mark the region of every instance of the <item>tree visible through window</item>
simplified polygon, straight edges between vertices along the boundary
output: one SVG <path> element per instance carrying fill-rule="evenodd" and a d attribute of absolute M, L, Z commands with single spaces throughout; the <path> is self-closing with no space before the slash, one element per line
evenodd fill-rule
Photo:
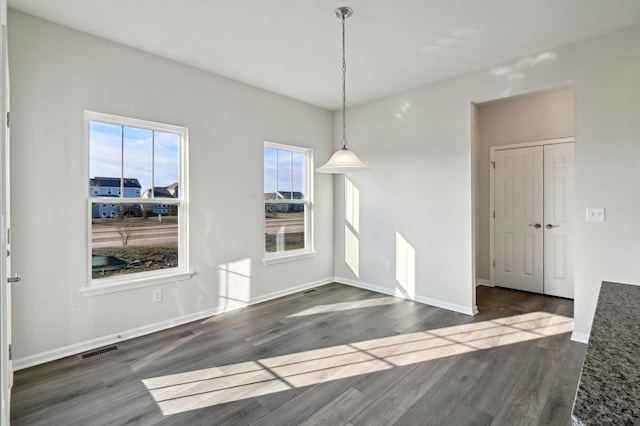
<path fill-rule="evenodd" d="M 184 150 L 187 132 L 185 128 L 96 113 L 86 112 L 85 117 L 88 135 L 89 155 L 89 168 L 88 184 L 91 249 L 91 278 L 121 281 L 127 279 L 124 275 L 137 274 L 156 275 L 162 270 L 183 270 L 187 268 L 184 248 L 186 219 L 184 215 L 185 191 L 183 179 L 185 163 Z"/>
<path fill-rule="evenodd" d="M 264 198 L 265 220 L 265 259 L 281 256 L 312 251 L 311 215 L 312 211 L 311 182 L 311 150 L 290 146 L 265 142 L 264 149 Z"/>

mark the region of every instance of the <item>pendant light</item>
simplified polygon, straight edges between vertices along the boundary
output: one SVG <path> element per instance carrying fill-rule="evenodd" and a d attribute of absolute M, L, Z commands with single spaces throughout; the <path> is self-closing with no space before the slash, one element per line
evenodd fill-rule
<path fill-rule="evenodd" d="M 342 148 L 334 153 L 326 164 L 316 169 L 318 172 L 327 173 L 346 173 L 354 171 L 362 170 L 370 168 L 360 160 L 355 153 L 347 148 L 346 127 L 346 71 L 345 48 L 345 19 L 351 16 L 353 12 L 349 7 L 342 7 L 335 10 L 336 16 L 342 21 Z"/>

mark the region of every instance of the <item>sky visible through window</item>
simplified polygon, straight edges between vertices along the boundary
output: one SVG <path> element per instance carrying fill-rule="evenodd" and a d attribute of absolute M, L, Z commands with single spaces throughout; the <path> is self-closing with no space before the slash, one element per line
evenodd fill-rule
<path fill-rule="evenodd" d="M 303 193 L 305 184 L 304 180 L 305 162 L 305 155 L 301 153 L 271 148 L 264 148 L 264 193 L 287 192 L 299 192 Z"/>
<path fill-rule="evenodd" d="M 177 134 L 100 122 L 90 121 L 89 127 L 90 133 L 90 177 L 115 177 L 136 178 L 140 183 L 143 191 L 154 186 L 162 188 L 179 181 L 179 135 Z"/>

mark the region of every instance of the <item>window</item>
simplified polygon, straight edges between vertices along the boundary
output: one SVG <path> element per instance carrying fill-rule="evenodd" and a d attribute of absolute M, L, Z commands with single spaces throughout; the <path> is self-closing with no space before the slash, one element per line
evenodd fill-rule
<path fill-rule="evenodd" d="M 88 257 L 89 283 L 85 291 L 96 294 L 157 283 L 189 276 L 187 250 L 187 199 L 188 189 L 186 179 L 188 129 L 180 127 L 92 112 L 85 112 L 85 125 L 88 148 L 88 215 L 90 248 Z M 158 204 L 168 208 L 157 209 Z"/>
<path fill-rule="evenodd" d="M 313 165 L 312 150 L 291 146 L 264 142 L 264 204 L 265 264 L 274 263 L 312 255 L 313 249 L 312 215 L 313 211 L 312 182 L 312 172 Z"/>

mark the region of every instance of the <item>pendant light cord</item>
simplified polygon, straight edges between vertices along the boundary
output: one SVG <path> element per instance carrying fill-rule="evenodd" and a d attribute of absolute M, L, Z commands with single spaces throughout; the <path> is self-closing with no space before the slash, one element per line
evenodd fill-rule
<path fill-rule="evenodd" d="M 345 15 L 343 12 L 341 17 L 342 25 L 342 148 L 346 149 L 347 142 L 346 133 L 346 70 L 345 47 Z"/>

